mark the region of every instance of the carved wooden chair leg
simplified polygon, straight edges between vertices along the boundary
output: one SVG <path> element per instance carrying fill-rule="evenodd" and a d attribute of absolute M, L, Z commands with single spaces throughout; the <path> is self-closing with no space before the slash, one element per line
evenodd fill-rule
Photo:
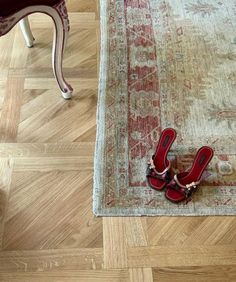
<path fill-rule="evenodd" d="M 57 4 L 53 6 L 49 5 L 39 5 L 26 6 L 12 14 L 0 16 L 0 36 L 4 35 L 12 29 L 14 25 L 20 21 L 21 28 L 26 41 L 27 47 L 32 47 L 34 39 L 30 29 L 29 21 L 28 20 L 27 15 L 38 12 L 44 13 L 48 15 L 53 19 L 55 28 L 52 59 L 53 63 L 53 70 L 57 81 L 61 91 L 62 95 L 65 99 L 70 99 L 73 91 L 72 87 L 66 82 L 64 78 L 62 69 L 63 55 L 64 50 L 69 31 L 69 23 L 67 11 L 64 0 L 58 0 Z"/>
<path fill-rule="evenodd" d="M 64 0 L 57 5 L 53 7 L 55 11 L 56 12 L 51 14 L 51 15 L 54 21 L 55 25 L 54 39 L 53 48 L 52 60 L 54 73 L 62 93 L 62 96 L 66 99 L 70 99 L 73 91 L 72 87 L 66 82 L 64 78 L 62 69 L 63 55 L 69 31 L 69 21 L 66 6 Z"/>
<path fill-rule="evenodd" d="M 31 31 L 29 22 L 28 17 L 26 17 L 21 20 L 20 21 L 20 27 L 26 42 L 26 44 L 29 48 L 33 47 L 34 41 L 35 40 L 33 36 Z"/>

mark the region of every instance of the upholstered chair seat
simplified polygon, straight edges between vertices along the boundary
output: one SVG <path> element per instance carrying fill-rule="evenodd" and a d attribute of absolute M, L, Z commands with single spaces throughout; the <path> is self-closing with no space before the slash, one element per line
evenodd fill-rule
<path fill-rule="evenodd" d="M 52 6 L 61 1 L 55 0 L 0 0 L 0 17 L 6 17 L 11 15 L 19 11 L 20 10 L 29 6 L 42 5 Z"/>

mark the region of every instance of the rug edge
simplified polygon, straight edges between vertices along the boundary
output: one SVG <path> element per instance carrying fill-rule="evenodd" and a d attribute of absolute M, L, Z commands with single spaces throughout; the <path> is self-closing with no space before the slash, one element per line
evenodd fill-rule
<path fill-rule="evenodd" d="M 98 93 L 96 119 L 97 126 L 96 131 L 96 136 L 94 158 L 94 165 L 93 188 L 93 213 L 96 215 L 95 211 L 101 209 L 100 205 L 101 201 L 99 201 L 101 196 L 100 194 L 102 185 L 101 180 L 102 180 L 101 173 L 103 156 L 104 144 L 103 146 L 104 136 L 104 126 L 105 122 L 104 103 L 106 91 L 107 61 L 107 0 L 99 0 L 100 12 L 100 57 L 99 78 Z"/>
<path fill-rule="evenodd" d="M 116 217 L 167 217 L 188 217 L 209 216 L 235 216 L 236 214 L 236 209 L 231 209 L 225 213 L 223 215 L 220 211 L 216 211 L 213 214 L 211 209 L 206 209 L 200 213 L 197 214 L 193 212 L 194 213 L 188 213 L 184 214 L 183 212 L 175 213 L 175 214 L 167 212 L 166 213 L 162 212 L 158 213 L 155 209 L 152 214 L 149 209 L 149 211 L 140 211 L 140 209 L 136 208 L 127 209 L 123 210 L 121 209 L 119 210 L 118 211 L 116 207 L 116 212 L 110 210 L 112 209 L 108 208 L 110 209 L 102 209 L 95 207 L 97 208 L 93 208 L 93 212 L 96 217 L 111 217 L 109 216 Z"/>

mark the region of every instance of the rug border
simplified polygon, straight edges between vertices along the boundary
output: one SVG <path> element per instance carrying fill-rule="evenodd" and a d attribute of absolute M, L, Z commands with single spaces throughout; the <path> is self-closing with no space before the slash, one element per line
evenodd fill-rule
<path fill-rule="evenodd" d="M 228 209 L 228 211 L 221 215 L 221 209 L 212 212 L 212 208 L 209 209 L 207 208 L 197 213 L 198 214 L 189 212 L 185 214 L 182 208 L 176 209 L 175 214 L 171 213 L 165 209 L 165 211 L 161 210 L 146 208 L 123 208 L 118 207 L 114 208 L 102 208 L 101 205 L 102 190 L 103 184 L 103 177 L 101 177 L 103 166 L 103 160 L 105 128 L 105 113 L 104 109 L 106 93 L 107 69 L 107 63 L 108 55 L 107 50 L 108 46 L 107 41 L 107 6 L 108 0 L 100 0 L 100 62 L 99 79 L 98 94 L 98 98 L 96 120 L 97 124 L 96 139 L 95 151 L 94 158 L 94 166 L 93 189 L 93 212 L 95 216 L 112 216 L 116 217 L 120 216 L 124 217 L 161 216 L 179 217 L 182 216 L 186 217 L 207 216 L 236 216 L 236 207 Z"/>
<path fill-rule="evenodd" d="M 105 134 L 104 133 L 105 115 L 104 108 L 106 92 L 107 70 L 107 57 L 108 59 L 107 52 L 107 0 L 99 0 L 100 6 L 100 63 L 99 74 L 98 97 L 96 119 L 97 126 L 96 133 L 96 139 L 94 157 L 94 166 L 93 189 L 93 212 L 97 217 L 103 214 L 99 212 L 100 208 L 100 201 L 102 189 L 101 190 L 102 185 L 100 176 L 102 171 L 102 166 L 101 162 L 103 162 L 103 157 L 102 159 L 104 149 L 104 145 L 103 143 Z"/>

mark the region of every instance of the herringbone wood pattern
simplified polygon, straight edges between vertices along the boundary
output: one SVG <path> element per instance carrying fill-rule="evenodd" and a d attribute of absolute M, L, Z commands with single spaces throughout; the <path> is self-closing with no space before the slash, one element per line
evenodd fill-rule
<path fill-rule="evenodd" d="M 1 143 L 0 148 L 0 281 L 110 281 L 126 281 L 139 282 L 162 281 L 236 281 L 236 219 L 231 217 L 167 218 L 95 218 L 92 213 L 92 196 L 93 158 L 96 123 L 97 73 L 99 42 L 99 21 L 97 0 L 67 0 L 71 21 L 71 32 L 65 56 L 65 73 L 75 90 L 73 100 L 65 101 L 61 98 L 51 68 L 52 23 L 45 15 L 30 16 L 34 36 L 37 40 L 34 49 L 26 48 L 18 26 L 0 40 L 0 103 L 1 107 L 0 132 Z"/>

